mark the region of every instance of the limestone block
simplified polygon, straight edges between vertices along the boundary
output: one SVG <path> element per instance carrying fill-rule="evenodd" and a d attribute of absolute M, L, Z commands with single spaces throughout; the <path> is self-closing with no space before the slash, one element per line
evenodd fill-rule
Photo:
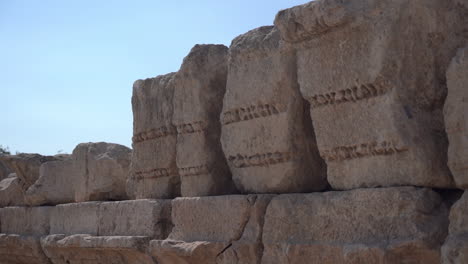
<path fill-rule="evenodd" d="M 10 169 L 0 158 L 0 181 L 6 178 L 12 173 L 12 169 Z"/>
<path fill-rule="evenodd" d="M 449 141 L 448 162 L 450 168 L 453 174 L 456 185 L 460 188 L 468 189 L 468 47 L 459 50 L 456 57 L 454 57 L 447 71 L 447 79 L 448 93 L 444 108 L 445 125 Z"/>
<path fill-rule="evenodd" d="M 0 213 L 1 233 L 8 234 L 13 234 L 38 236 L 45 235 L 49 234 L 50 226 L 50 220 L 51 214 L 55 211 L 55 207 L 46 206 L 41 207 L 10 207 L 0 208 Z"/>
<path fill-rule="evenodd" d="M 168 74 L 144 80 L 138 80 L 134 83 L 133 88 L 132 104 L 134 120 L 133 152 L 132 156 L 131 173 L 130 177 L 127 182 L 127 192 L 130 197 L 138 199 L 147 198 L 172 198 L 180 195 L 180 180 L 177 169 L 176 160 L 176 147 L 177 129 L 172 125 L 173 111 L 173 101 L 174 91 L 173 78 L 175 73 Z"/>
<path fill-rule="evenodd" d="M 25 193 L 25 200 L 29 205 L 36 206 L 46 204 L 52 204 L 50 205 L 69 203 L 75 201 L 75 189 L 78 183 L 79 176 L 74 167 L 74 161 L 70 158 L 65 160 L 60 160 L 47 162 L 41 165 L 39 172 L 40 175 L 38 180 L 33 185 L 29 187 Z"/>
<path fill-rule="evenodd" d="M 106 200 L 121 200 L 126 199 L 126 181 L 129 174 L 129 169 L 131 157 L 131 149 L 122 145 L 103 142 L 97 143 L 83 143 L 78 145 L 73 152 L 73 161 L 78 177 L 76 181 L 75 202 Z"/>
<path fill-rule="evenodd" d="M 223 97 L 226 90 L 227 66 L 227 58 L 228 48 L 223 45 L 196 45 L 185 58 L 180 69 L 174 77 L 174 109 L 173 122 L 177 131 L 177 166 L 181 181 L 181 196 L 202 196 L 228 194 L 234 192 L 234 185 L 231 179 L 231 175 L 221 148 L 220 139 L 221 129 L 219 119 L 222 108 Z"/>
<path fill-rule="evenodd" d="M 451 3 L 443 0 L 398 0 L 394 1 L 362 0 L 343 1 L 339 0 L 320 0 L 281 11 L 277 15 L 275 21 L 283 39 L 297 50 L 298 81 L 302 95 L 308 100 L 320 154 L 326 160 L 328 171 L 328 180 L 334 189 L 348 189 L 366 187 L 409 185 L 446 188 L 454 186 L 446 163 L 446 150 L 447 144 L 444 132 L 442 104 L 445 95 L 444 76 L 447 55 L 453 52 L 453 47 L 460 44 L 449 16 L 458 8 L 450 7 Z M 460 20 L 456 26 L 464 23 Z"/>
<path fill-rule="evenodd" d="M 24 189 L 21 180 L 17 177 L 15 173 L 12 173 L 6 178 L 0 181 L 0 207 L 13 206 L 19 206 L 26 205 L 24 198 Z"/>
<path fill-rule="evenodd" d="M 52 156 L 44 156 L 37 154 L 30 154 L 23 153 L 16 155 L 8 155 L 0 156 L 0 160 L 3 162 L 16 173 L 18 178 L 20 178 L 24 185 L 25 190 L 30 186 L 38 179 L 39 175 L 39 169 L 42 164 L 49 161 L 57 160 L 59 158 Z"/>
<path fill-rule="evenodd" d="M 273 27 L 261 27 L 248 32 L 234 39 L 230 47 L 227 84 L 221 117 L 222 129 L 221 142 L 237 188 L 245 193 L 273 193 L 314 191 L 324 189 L 326 185 L 324 164 L 318 154 L 313 131 L 306 101 L 301 96 L 297 82 L 296 61 L 294 50 L 281 46 L 279 32 Z"/>
<path fill-rule="evenodd" d="M 75 263 L 98 264 L 106 263 L 119 264 L 155 264 L 151 257 L 145 254 L 149 239 L 148 237 L 128 236 L 108 236 L 99 237 L 84 235 L 75 235 L 66 237 L 62 235 L 51 235 L 40 240 L 46 254 L 54 264 L 66 264 Z"/>
<path fill-rule="evenodd" d="M 83 203 L 76 203 L 57 205 L 51 216 L 50 223 L 50 234 L 61 234 L 68 235 L 79 234 L 98 235 L 99 217 L 99 210 L 100 202 L 85 202 Z"/>
<path fill-rule="evenodd" d="M 5 264 L 49 264 L 51 263 L 44 253 L 41 246 L 39 237 L 33 236 L 25 236 L 10 234 L 0 234 L 0 263 Z"/>
<path fill-rule="evenodd" d="M 100 205 L 99 212 L 99 236 L 145 236 L 160 239 L 166 238 L 169 234 L 172 228 L 171 219 L 171 200 L 133 200 L 131 201 L 109 202 L 105 202 Z"/>
<path fill-rule="evenodd" d="M 462 197 L 451 207 L 449 219 L 450 220 L 449 229 L 449 235 L 444 244 L 442 248 L 442 264 L 457 264 L 468 263 L 468 192 L 465 191 Z"/>
<path fill-rule="evenodd" d="M 261 240 L 263 217 L 267 206 L 273 195 L 232 195 L 228 196 L 205 197 L 199 198 L 178 198 L 172 201 L 172 216 L 174 227 L 167 240 L 151 240 L 150 245 L 150 251 L 153 257 L 160 263 L 169 263 L 173 264 L 184 263 L 202 263 L 206 264 L 215 263 L 257 263 L 261 253 Z"/>
<path fill-rule="evenodd" d="M 398 188 L 364 189 L 342 192 L 332 192 L 308 194 L 287 194 L 274 197 L 267 209 L 263 231 L 264 253 L 261 263 L 383 263 L 440 263 L 440 247 L 446 235 L 448 213 L 445 205 L 438 194 L 428 189 L 420 189 L 412 187 L 400 187 Z"/>

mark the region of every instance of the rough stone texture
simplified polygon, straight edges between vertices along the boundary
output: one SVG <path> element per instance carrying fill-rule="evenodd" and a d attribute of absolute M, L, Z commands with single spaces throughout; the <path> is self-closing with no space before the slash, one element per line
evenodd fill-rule
<path fill-rule="evenodd" d="M 130 177 L 127 182 L 127 192 L 130 197 L 138 199 L 145 198 L 172 198 L 180 195 L 180 180 L 177 169 L 176 160 L 176 149 L 177 129 L 172 125 L 173 111 L 173 103 L 174 89 L 173 80 L 175 73 L 168 74 L 144 80 L 136 80 L 133 86 L 132 104 L 134 120 L 133 128 L 134 132 L 133 141 L 133 151 Z"/>
<path fill-rule="evenodd" d="M 167 240 L 153 240 L 150 244 L 150 251 L 159 263 L 169 263 L 173 264 L 184 263 L 257 263 L 261 255 L 261 236 L 264 213 L 269 202 L 273 196 L 269 195 L 251 195 L 245 196 L 234 195 L 225 196 L 194 198 L 178 198 L 172 201 L 172 216 L 174 227 Z"/>
<path fill-rule="evenodd" d="M 0 181 L 0 207 L 13 206 L 19 206 L 26 205 L 24 197 L 24 189 L 21 180 L 17 177 L 15 173 L 12 173 L 6 178 Z"/>
<path fill-rule="evenodd" d="M 296 77 L 296 61 L 293 50 L 285 48 L 281 45 L 279 33 L 274 27 L 261 27 L 248 32 L 234 39 L 230 48 L 227 85 L 221 118 L 222 128 L 222 146 L 232 173 L 234 181 L 238 189 L 245 193 L 267 193 L 302 192 L 325 189 L 326 185 L 324 164 L 317 152 L 313 129 L 305 100 L 301 97 Z"/>
<path fill-rule="evenodd" d="M 49 264 L 51 263 L 44 253 L 41 246 L 39 237 L 33 236 L 26 236 L 7 234 L 0 234 L 0 264 Z"/>
<path fill-rule="evenodd" d="M 265 248 L 262 263 L 312 263 L 341 263 L 440 263 L 440 247 L 446 235 L 447 224 L 447 210 L 439 195 L 431 190 L 408 187 L 399 188 L 363 189 L 344 192 L 329 192 L 325 193 L 281 195 L 274 198 L 267 209 L 263 231 L 263 243 Z"/>
<path fill-rule="evenodd" d="M 0 156 L 0 161 L 4 162 L 6 165 L 14 171 L 24 184 L 25 190 L 30 186 L 38 179 L 39 175 L 39 169 L 42 164 L 49 161 L 57 160 L 57 157 L 51 156 L 44 156 L 37 154 L 30 154 L 22 153 L 17 155 L 8 155 Z"/>
<path fill-rule="evenodd" d="M 12 171 L 4 162 L 3 163 L 0 157 L 0 181 L 8 177 Z M 2 156 L 1 154 L 0 156 Z"/>
<path fill-rule="evenodd" d="M 442 248 L 442 264 L 457 264 L 468 263 L 468 192 L 465 192 L 462 197 L 455 203 L 451 209 L 450 214 L 449 236 L 446 240 Z"/>
<path fill-rule="evenodd" d="M 460 188 L 468 189 L 468 46 L 460 50 L 457 55 L 452 61 L 447 72 L 447 79 L 448 93 L 445 104 L 444 111 L 446 130 L 449 139 L 448 162 L 450 168 L 453 174 L 456 185 Z"/>
<path fill-rule="evenodd" d="M 155 263 L 150 256 L 145 254 L 149 239 L 148 237 L 125 237 L 127 236 L 96 237 L 84 235 L 76 235 L 65 237 L 62 235 L 52 235 L 40 240 L 46 254 L 54 264 L 68 264 L 72 263 L 89 264 L 101 264 L 105 263 L 120 264 L 153 264 Z"/>
<path fill-rule="evenodd" d="M 393 1 L 363 0 L 344 1 L 338 0 L 320 0 L 279 12 L 274 23 L 279 29 L 284 40 L 297 49 L 298 80 L 302 94 L 309 101 L 320 154 L 327 162 L 329 183 L 336 189 L 347 189 L 363 187 L 410 185 L 448 188 L 454 185 L 446 164 L 446 140 L 444 130 L 442 108 L 445 94 L 444 79 L 447 60 L 460 44 L 460 27 L 466 27 L 466 18 L 456 13 L 463 8 L 454 7 L 454 1 L 434 0 L 397 0 Z"/>
<path fill-rule="evenodd" d="M 129 174 L 129 170 L 131 157 L 131 150 L 123 145 L 101 142 L 97 143 L 83 143 L 78 145 L 73 152 L 73 162 L 78 175 L 77 184 L 75 192 L 75 202 L 105 200 L 122 200 L 127 198 L 126 193 L 126 180 Z"/>
<path fill-rule="evenodd" d="M 219 119 L 222 108 L 223 97 L 226 89 L 227 67 L 227 58 L 228 48 L 223 45 L 196 45 L 185 58 L 180 69 L 174 78 L 174 108 L 173 123 L 177 131 L 177 166 L 181 181 L 181 196 L 200 196 L 217 195 L 233 193 L 235 189 L 220 143 L 220 137 L 221 129 Z"/>
<path fill-rule="evenodd" d="M 62 234 L 66 235 L 81 234 L 86 234 L 96 236 L 98 235 L 99 217 L 99 208 L 100 202 L 85 202 L 83 203 L 78 203 L 58 205 L 55 207 L 50 220 L 50 234 Z"/>
<path fill-rule="evenodd" d="M 37 236 L 45 235 L 49 234 L 50 226 L 50 218 L 53 211 L 54 213 L 55 209 L 54 207 L 43 206 L 45 207 L 10 207 L 0 208 L 0 213 L 1 233 L 8 234 L 15 234 Z"/>

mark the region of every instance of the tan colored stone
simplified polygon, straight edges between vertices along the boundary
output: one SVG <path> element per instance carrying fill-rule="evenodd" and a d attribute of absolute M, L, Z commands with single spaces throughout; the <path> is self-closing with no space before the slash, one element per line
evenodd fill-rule
<path fill-rule="evenodd" d="M 227 58 L 228 48 L 223 45 L 196 45 L 185 58 L 180 69 L 174 77 L 174 108 L 173 123 L 177 131 L 177 162 L 178 172 L 181 178 L 181 196 L 202 196 L 228 194 L 235 191 L 230 172 L 220 144 L 220 137 L 221 129 L 219 119 L 222 108 L 223 97 L 226 90 L 227 66 Z"/>
<path fill-rule="evenodd" d="M 338 0 L 320 0 L 278 12 L 275 22 L 283 39 L 297 49 L 298 81 L 302 95 L 310 102 L 312 118 L 320 154 L 327 162 L 329 183 L 336 189 L 404 185 L 410 185 L 447 188 L 454 186 L 446 164 L 446 140 L 444 134 L 442 103 L 445 94 L 444 75 L 447 58 L 461 42 L 457 32 L 467 19 L 455 14 L 457 9 L 449 0 L 397 0 L 393 1 L 363 0 L 344 1 Z"/>
<path fill-rule="evenodd" d="M 74 150 L 72 155 L 75 168 L 78 178 L 76 181 L 75 193 L 74 197 L 76 202 L 88 201 L 111 200 L 123 200 L 127 198 L 126 193 L 126 188 L 125 184 L 129 174 L 129 169 L 131 157 L 131 150 L 123 145 L 100 142 L 98 143 L 83 143 L 78 145 Z"/>
<path fill-rule="evenodd" d="M 24 198 L 24 188 L 21 180 L 17 177 L 15 173 L 12 173 L 6 178 L 0 181 L 0 207 L 13 206 L 21 206 L 26 205 Z"/>
<path fill-rule="evenodd" d="M 447 79 L 448 93 L 445 104 L 444 112 L 446 131 L 449 139 L 448 162 L 450 168 L 453 174 L 456 185 L 460 188 L 468 189 L 468 47 L 459 50 L 456 57 L 454 57 L 447 71 Z"/>
<path fill-rule="evenodd" d="M 172 198 L 180 195 L 180 180 L 177 169 L 176 162 L 176 128 L 172 125 L 174 88 L 173 81 L 174 73 L 164 75 L 144 80 L 137 80 L 134 84 L 133 89 L 132 104 L 134 119 L 133 151 L 130 177 L 127 182 L 127 192 L 130 197 L 138 199 L 145 198 Z"/>
<path fill-rule="evenodd" d="M 145 253 L 149 241 L 149 237 L 110 236 L 96 237 L 85 235 L 76 235 L 65 237 L 62 235 L 51 235 L 41 240 L 42 246 L 47 255 L 54 264 L 68 264 L 73 263 L 100 264 L 104 263 L 121 264 L 153 264 L 155 263 L 150 256 Z"/>
<path fill-rule="evenodd" d="M 37 236 L 45 235 L 49 234 L 50 226 L 50 220 L 51 214 L 55 211 L 55 207 L 44 206 L 42 207 L 10 207 L 0 208 L 0 213 L 1 233 L 8 234 L 16 234 L 30 236 L 28 235 Z"/>
<path fill-rule="evenodd" d="M 51 216 L 50 223 L 50 234 L 61 234 L 65 235 L 82 234 L 97 236 L 99 228 L 99 208 L 100 202 L 85 202 L 83 203 L 76 203 L 57 205 Z"/>
<path fill-rule="evenodd" d="M 12 171 L 0 158 L 0 181 L 8 177 L 12 172 Z"/>
<path fill-rule="evenodd" d="M 314 134 L 306 103 L 301 96 L 297 82 L 296 61 L 294 50 L 283 47 L 280 42 L 279 32 L 273 27 L 261 27 L 248 32 L 234 39 L 230 48 L 227 85 L 221 117 L 222 129 L 222 146 L 232 172 L 233 179 L 238 189 L 245 193 L 270 193 L 301 192 L 321 190 L 326 187 L 324 162 L 319 157 L 315 143 Z"/>
<path fill-rule="evenodd" d="M 151 240 L 150 245 L 150 251 L 159 263 L 181 264 L 186 263 L 202 263 L 206 264 L 213 263 L 257 263 L 261 255 L 261 238 L 264 213 L 269 202 L 273 196 L 269 195 L 232 195 L 228 196 L 222 196 L 195 198 L 178 198 L 172 201 L 172 216 L 174 227 L 167 240 Z"/>
<path fill-rule="evenodd" d="M 468 193 L 466 190 L 463 196 L 451 207 L 450 214 L 449 235 L 444 244 L 442 248 L 442 264 L 457 264 L 468 263 Z"/>
<path fill-rule="evenodd" d="M 9 234 L 0 234 L 0 264 L 49 264 L 51 263 L 44 253 L 41 246 L 39 237 L 33 236 L 24 236 Z"/>
<path fill-rule="evenodd" d="M 431 190 L 408 187 L 398 188 L 364 189 L 342 192 L 328 192 L 324 193 L 280 195 L 273 199 L 267 209 L 263 231 L 264 254 L 261 263 L 383 263 L 440 263 L 440 247 L 446 235 L 447 221 L 447 210 L 439 195 Z"/>

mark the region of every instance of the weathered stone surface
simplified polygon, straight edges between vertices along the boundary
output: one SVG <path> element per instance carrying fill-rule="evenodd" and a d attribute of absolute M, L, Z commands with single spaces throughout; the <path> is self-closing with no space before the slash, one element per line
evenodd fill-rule
<path fill-rule="evenodd" d="M 150 251 L 159 263 L 169 263 L 173 264 L 182 263 L 257 263 L 261 255 L 261 236 L 264 212 L 273 195 L 233 195 L 229 196 L 204 197 L 200 198 L 178 198 L 172 201 L 172 216 L 174 227 L 167 240 L 152 240 L 150 244 Z"/>
<path fill-rule="evenodd" d="M 85 235 L 75 235 L 66 237 L 62 235 L 51 235 L 41 240 L 42 247 L 47 255 L 54 264 L 68 264 L 73 263 L 100 264 L 104 263 L 121 264 L 153 264 L 155 263 L 150 256 L 145 254 L 149 239 L 148 237 L 106 236 L 100 237 L 96 237 Z"/>
<path fill-rule="evenodd" d="M 220 139 L 221 128 L 219 118 L 222 108 L 223 97 L 226 90 L 227 66 L 227 58 L 228 48 L 223 45 L 196 45 L 185 58 L 180 69 L 174 77 L 174 108 L 173 123 L 177 131 L 177 166 L 181 181 L 181 196 L 200 196 L 217 195 L 233 193 L 235 189 L 231 179 L 231 175 L 221 148 Z"/>
<path fill-rule="evenodd" d="M 3 162 L 16 173 L 18 178 L 20 178 L 24 185 L 25 190 L 30 186 L 38 179 L 39 175 L 39 169 L 42 164 L 49 161 L 57 160 L 57 157 L 51 156 L 44 156 L 37 154 L 30 154 L 23 153 L 16 155 L 8 155 L 0 156 L 0 160 Z"/>
<path fill-rule="evenodd" d="M 456 185 L 460 188 L 468 189 L 468 47 L 460 49 L 456 57 L 454 57 L 447 72 L 447 79 L 448 93 L 445 104 L 444 112 L 446 131 L 449 139 L 448 162 L 450 168 L 453 174 Z"/>
<path fill-rule="evenodd" d="M 451 207 L 450 214 L 449 235 L 444 244 L 442 248 L 442 264 L 457 264 L 468 263 L 468 192 L 465 191 L 464 195 Z"/>
<path fill-rule="evenodd" d="M 0 158 L 0 181 L 8 177 L 12 171 Z"/>
<path fill-rule="evenodd" d="M 332 263 L 440 263 L 440 247 L 446 235 L 447 224 L 447 210 L 439 195 L 431 190 L 408 187 L 399 188 L 364 189 L 342 192 L 328 192 L 324 193 L 280 195 L 273 199 L 267 209 L 263 231 L 264 254 L 261 263 Z"/>
<path fill-rule="evenodd" d="M 105 200 L 121 200 L 126 199 L 126 181 L 129 174 L 129 170 L 131 157 L 131 150 L 123 145 L 100 142 L 98 143 L 83 143 L 78 145 L 74 150 L 72 155 L 74 164 L 78 177 L 76 181 L 75 202 Z"/>
<path fill-rule="evenodd" d="M 275 25 L 279 28 L 282 38 L 297 49 L 298 81 L 302 95 L 309 101 L 320 154 L 327 162 L 329 183 L 336 189 L 347 189 L 363 187 L 410 185 L 433 187 L 454 187 L 446 164 L 446 139 L 444 135 L 442 104 L 445 93 L 444 76 L 447 55 L 452 53 L 460 41 L 454 33 L 462 20 L 452 22 L 449 17 L 457 10 L 450 1 L 436 0 L 398 0 L 394 1 L 360 0 L 345 1 L 335 0 L 320 0 L 281 11 L 275 19 Z"/>
<path fill-rule="evenodd" d="M 83 203 L 77 203 L 58 205 L 55 207 L 50 220 L 50 234 L 62 234 L 66 235 L 81 234 L 86 234 L 96 236 L 98 235 L 99 217 L 99 208 L 100 202 L 85 202 Z"/>
<path fill-rule="evenodd" d="M 171 73 L 165 75 L 143 80 L 138 80 L 134 83 L 133 88 L 132 104 L 134 120 L 133 152 L 130 177 L 127 182 L 127 192 L 130 197 L 138 199 L 145 198 L 172 198 L 180 195 L 180 180 L 177 169 L 176 160 L 176 147 L 177 129 L 172 125 L 173 111 L 173 103 L 174 89 L 173 80 L 175 73 Z"/>
<path fill-rule="evenodd" d="M 0 207 L 13 206 L 19 206 L 26 205 L 24 198 L 24 189 L 21 180 L 17 177 L 15 173 L 12 173 L 6 178 L 0 181 Z"/>
<path fill-rule="evenodd" d="M 1 233 L 8 234 L 14 234 L 27 235 L 38 236 L 45 235 L 49 234 L 50 226 L 50 218 L 52 213 L 56 209 L 53 207 L 46 206 L 42 207 L 10 207 L 0 208 L 0 213 Z"/>
<path fill-rule="evenodd" d="M 51 263 L 44 253 L 41 246 L 39 237 L 33 236 L 25 236 L 10 234 L 0 234 L 0 263 L 5 264 L 49 264 Z"/>
<path fill-rule="evenodd" d="M 248 32 L 234 39 L 231 45 L 228 71 L 227 88 L 221 117 L 222 129 L 222 145 L 236 185 L 243 192 L 251 193 L 302 192 L 324 189 L 326 185 L 324 164 L 317 152 L 313 131 L 306 101 L 301 97 L 296 77 L 296 60 L 293 50 L 285 48 L 281 45 L 279 33 L 274 27 L 261 27 Z"/>

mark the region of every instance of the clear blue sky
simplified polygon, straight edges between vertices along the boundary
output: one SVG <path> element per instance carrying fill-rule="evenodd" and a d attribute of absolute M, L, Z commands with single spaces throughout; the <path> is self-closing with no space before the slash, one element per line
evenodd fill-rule
<path fill-rule="evenodd" d="M 308 2 L 295 0 L 254 0 L 222 1 L 218 0 L 150 1 L 129 0 L 125 1 L 74 0 L 1 0 L 0 6 L 0 94 L 2 109 L 0 116 L 0 145 L 7 146 L 13 151 L 54 154 L 61 150 L 69 154 L 78 143 L 104 141 L 131 146 L 132 126 L 131 96 L 133 80 L 155 76 L 178 70 L 183 58 L 195 44 L 210 43 L 229 45 L 234 37 L 256 27 L 272 24 L 275 14 L 281 9 Z"/>

